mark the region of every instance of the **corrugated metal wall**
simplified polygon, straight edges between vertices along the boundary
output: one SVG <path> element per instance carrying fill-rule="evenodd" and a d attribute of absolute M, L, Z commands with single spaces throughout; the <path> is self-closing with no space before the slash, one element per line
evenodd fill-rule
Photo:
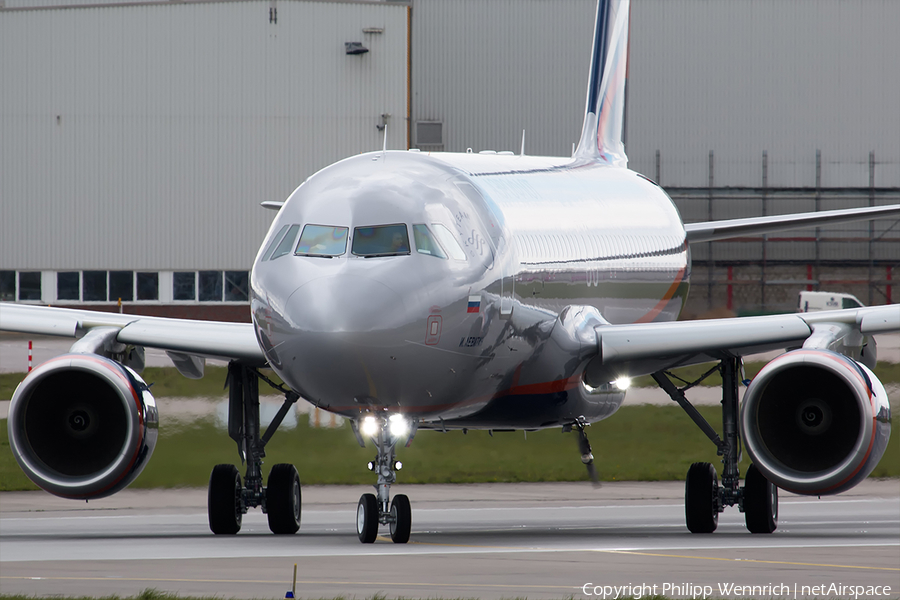
<path fill-rule="evenodd" d="M 394 3 L 278 2 L 239 2 L 170 4 L 15 11 L 0 11 L 0 199 L 0 269 L 248 269 L 274 213 L 258 207 L 262 200 L 282 200 L 312 172 L 343 157 L 382 146 L 380 115 L 390 113 L 389 147 L 406 148 L 407 78 L 407 5 Z M 371 52 L 357 56 L 345 55 L 345 41 L 362 41 Z M 382 28 L 384 33 L 364 34 L 362 28 Z"/>
<path fill-rule="evenodd" d="M 571 154 L 571 144 L 578 141 L 583 115 L 596 0 L 413 0 L 413 121 L 438 121 L 443 123 L 443 149 L 448 151 L 483 150 L 519 150 L 523 128 L 526 132 L 526 152 L 535 155 L 565 156 Z"/>
<path fill-rule="evenodd" d="M 759 187 L 763 183 L 762 152 L 767 151 L 767 186 L 815 186 L 817 149 L 822 153 L 821 185 L 827 187 L 869 186 L 869 151 L 876 152 L 875 186 L 900 186 L 900 83 L 895 62 L 900 54 L 900 38 L 894 31 L 900 20 L 900 3 L 893 0 L 632 0 L 632 10 L 626 146 L 631 168 L 655 177 L 657 170 L 657 149 L 663 186 L 706 186 L 709 181 L 709 150 L 715 152 L 714 185 Z M 526 129 L 526 149 L 533 154 L 568 155 L 581 130 L 595 0 L 415 0 L 413 7 L 413 120 L 443 122 L 444 150 L 517 149 L 522 129 Z"/>
<path fill-rule="evenodd" d="M 900 186 L 900 79 L 896 60 L 900 55 L 900 3 L 893 0 L 633 0 L 627 149 L 631 167 L 654 176 L 656 149 L 661 155 L 661 183 L 665 186 L 707 186 L 710 149 L 715 152 L 714 180 L 717 186 L 761 186 L 763 178 L 762 153 L 768 151 L 768 187 L 815 186 L 817 148 L 822 154 L 822 185 L 826 187 L 869 186 L 868 152 L 875 151 L 875 186 Z"/>
<path fill-rule="evenodd" d="M 281 200 L 311 172 L 342 157 L 381 146 L 380 114 L 390 113 L 389 146 L 406 147 L 407 11 L 406 4 L 296 1 L 147 4 L 88 8 L 8 10 L 51 0 L 6 0 L 0 25 L 0 269 L 246 269 L 273 214 L 257 207 L 262 200 Z M 891 29 L 900 21 L 900 2 L 888 0 L 633 0 L 627 136 L 630 166 L 655 178 L 658 167 L 664 187 L 706 187 L 710 182 L 709 151 L 714 151 L 714 186 L 759 187 L 762 183 L 762 153 L 767 152 L 766 186 L 815 186 L 817 149 L 821 151 L 820 184 L 824 187 L 869 187 L 869 151 L 874 151 L 874 185 L 900 187 L 900 82 L 895 65 L 900 39 Z M 444 150 L 517 149 L 524 129 L 528 154 L 568 155 L 581 130 L 595 0 L 413 0 L 412 120 L 441 122 Z M 757 196 L 716 205 L 714 219 L 758 213 Z M 691 221 L 708 218 L 703 198 L 684 204 Z M 362 56 L 344 55 L 345 41 L 363 41 L 372 51 Z M 384 27 L 383 34 L 362 34 L 363 27 Z M 791 203 L 780 203 L 768 212 L 794 210 Z"/>

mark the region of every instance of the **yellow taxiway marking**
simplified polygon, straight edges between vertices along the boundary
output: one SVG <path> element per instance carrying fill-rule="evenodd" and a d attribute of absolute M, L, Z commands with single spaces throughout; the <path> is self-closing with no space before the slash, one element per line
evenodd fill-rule
<path fill-rule="evenodd" d="M 891 571 L 900 571 L 900 568 L 847 565 L 824 564 L 799 562 L 765 560 L 744 558 L 733 558 L 662 554 L 620 550 L 593 550 L 596 552 L 644 556 L 716 561 L 745 562 L 752 563 L 798 566 L 824 567 L 831 568 L 856 569 Z"/>

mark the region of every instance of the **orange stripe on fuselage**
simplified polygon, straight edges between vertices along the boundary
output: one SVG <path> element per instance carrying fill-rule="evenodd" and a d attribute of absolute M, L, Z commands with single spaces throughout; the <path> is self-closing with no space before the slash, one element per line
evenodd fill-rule
<path fill-rule="evenodd" d="M 668 289 L 661 300 L 656 305 L 656 306 L 643 316 L 634 322 L 636 323 L 647 323 L 652 322 L 667 305 L 669 301 L 673 298 L 678 288 L 683 281 L 685 276 L 687 267 L 683 267 L 677 274 L 673 282 Z"/>

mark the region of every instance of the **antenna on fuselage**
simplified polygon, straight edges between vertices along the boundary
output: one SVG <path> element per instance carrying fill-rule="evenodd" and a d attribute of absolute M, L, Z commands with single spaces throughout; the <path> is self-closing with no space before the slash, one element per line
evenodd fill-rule
<path fill-rule="evenodd" d="M 521 143 L 520 156 L 524 156 L 525 154 L 525 133 L 527 131 L 523 129 L 523 131 Z"/>

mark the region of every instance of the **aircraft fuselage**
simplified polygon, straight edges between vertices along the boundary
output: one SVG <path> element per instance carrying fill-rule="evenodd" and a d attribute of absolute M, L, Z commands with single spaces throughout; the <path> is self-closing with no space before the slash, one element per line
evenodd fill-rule
<path fill-rule="evenodd" d="M 258 339 L 276 373 L 299 394 L 324 409 L 354 417 L 365 411 L 403 412 L 419 420 L 423 427 L 536 428 L 566 424 L 581 416 L 592 422 L 614 413 L 625 394 L 611 383 L 588 389 L 581 380 L 582 352 L 594 348 L 593 327 L 601 324 L 676 320 L 687 293 L 691 265 L 683 224 L 672 201 L 660 187 L 634 172 L 584 160 L 477 154 L 433 154 L 393 151 L 365 154 L 341 161 L 313 175 L 291 195 L 277 216 L 255 261 L 251 278 L 252 314 Z"/>

